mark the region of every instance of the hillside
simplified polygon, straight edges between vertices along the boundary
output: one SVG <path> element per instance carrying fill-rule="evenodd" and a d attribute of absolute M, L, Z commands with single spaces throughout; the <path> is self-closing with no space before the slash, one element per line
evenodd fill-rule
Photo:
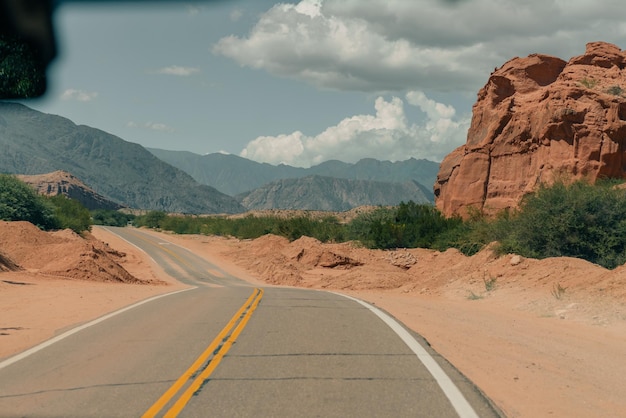
<path fill-rule="evenodd" d="M 314 175 L 302 178 L 278 180 L 267 184 L 251 192 L 242 194 L 237 196 L 245 207 L 250 210 L 277 209 L 290 209 L 340 211 L 348 210 L 359 206 L 372 205 L 396 205 L 403 201 L 413 200 L 418 203 L 427 203 L 429 200 L 418 183 L 409 181 L 404 183 L 392 183 L 363 180 L 353 180 Z"/>
<path fill-rule="evenodd" d="M 214 187 L 222 192 L 232 196 L 251 191 L 273 181 L 282 179 L 307 177 L 313 175 L 320 175 L 344 179 L 367 180 L 402 183 L 409 181 L 415 181 L 423 185 L 429 200 L 433 201 L 432 190 L 439 168 L 439 164 L 431 161 L 411 159 L 399 162 L 381 161 L 373 159 L 364 159 L 354 164 L 337 161 L 328 161 L 310 168 L 302 168 L 289 166 L 283 164 L 276 166 L 265 163 L 260 163 L 237 156 L 218 153 L 201 155 L 185 151 L 171 151 L 149 148 L 147 149 L 162 160 L 188 173 L 198 182 Z"/>
<path fill-rule="evenodd" d="M 90 210 L 104 209 L 105 210 L 116 210 L 122 208 L 123 206 L 109 200 L 98 194 L 74 176 L 62 170 L 58 170 L 54 172 L 37 175 L 16 175 L 19 179 L 35 188 L 39 194 L 47 196 L 54 196 L 62 194 L 70 198 L 78 200 L 84 206 Z"/>
<path fill-rule="evenodd" d="M 0 172 L 32 175 L 64 170 L 79 178 L 99 194 L 110 200 L 132 208 L 190 213 L 237 213 L 244 210 L 234 199 L 208 186 L 199 184 L 188 174 L 160 160 L 141 146 L 94 128 L 76 125 L 69 120 L 58 116 L 45 114 L 16 103 L 0 103 Z"/>

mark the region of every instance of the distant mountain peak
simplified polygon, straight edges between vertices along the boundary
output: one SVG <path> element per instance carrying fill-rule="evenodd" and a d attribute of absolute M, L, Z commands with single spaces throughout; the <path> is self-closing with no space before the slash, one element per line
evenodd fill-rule
<path fill-rule="evenodd" d="M 209 185 L 223 192 L 233 196 L 248 192 L 280 179 L 300 178 L 316 174 L 336 178 L 381 181 L 392 183 L 403 183 L 409 181 L 414 181 L 420 183 L 429 200 L 433 200 L 432 187 L 435 181 L 439 167 L 438 163 L 426 160 L 419 160 L 412 158 L 405 161 L 392 162 L 388 161 L 380 161 L 373 158 L 365 158 L 355 163 L 348 163 L 337 160 L 329 160 L 309 168 L 294 167 L 284 164 L 274 165 L 252 161 L 236 155 L 226 155 L 218 153 L 201 155 L 183 151 L 170 151 L 148 148 L 151 152 L 159 158 L 187 172 L 195 179 L 201 183 Z"/>
<path fill-rule="evenodd" d="M 78 126 L 68 119 L 39 112 L 17 103 L 1 102 L 0 110 L 0 172 L 31 175 L 47 173 L 62 170 L 80 179 L 105 198 L 132 208 L 187 213 L 239 213 L 245 209 L 234 199 L 209 186 L 200 184 L 188 174 L 158 159 L 139 144 L 131 143 L 101 130 L 82 125 Z"/>
<path fill-rule="evenodd" d="M 344 211 L 363 206 L 377 206 L 396 205 L 403 201 L 411 200 L 420 203 L 429 203 L 428 199 L 416 182 L 410 181 L 403 183 L 392 183 L 367 180 L 343 179 L 314 174 L 305 177 L 276 180 L 250 192 L 240 195 L 241 203 L 249 210 L 280 209 L 320 210 L 329 211 Z"/>

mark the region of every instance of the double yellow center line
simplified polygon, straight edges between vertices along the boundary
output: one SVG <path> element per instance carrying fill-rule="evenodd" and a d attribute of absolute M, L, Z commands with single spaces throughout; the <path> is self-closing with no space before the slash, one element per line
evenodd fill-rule
<path fill-rule="evenodd" d="M 263 289 L 255 288 L 251 295 L 207 348 L 167 391 L 144 413 L 143 418 L 149 418 L 154 417 L 187 385 L 186 389 L 164 415 L 164 417 L 177 417 L 192 397 L 200 388 L 219 364 L 222 359 L 232 346 L 256 309 L 264 293 Z M 197 374 L 196 378 L 187 386 L 188 382 Z"/>

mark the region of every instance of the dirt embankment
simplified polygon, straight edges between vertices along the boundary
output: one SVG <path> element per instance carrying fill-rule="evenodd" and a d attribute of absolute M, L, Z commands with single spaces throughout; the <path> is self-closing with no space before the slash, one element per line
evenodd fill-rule
<path fill-rule="evenodd" d="M 66 329 L 151 296 L 183 287 L 165 274 L 142 252 L 112 235 L 105 236 L 110 245 L 96 238 L 103 231 L 97 230 L 83 238 L 68 230 L 55 232 L 44 232 L 28 222 L 0 222 L 0 359 L 24 350 L 46 340 Z"/>
<path fill-rule="evenodd" d="M 302 238 L 293 242 L 271 235 L 254 240 L 242 240 L 201 236 L 181 236 L 149 232 L 183 246 L 251 282 L 334 290 L 357 296 L 385 309 L 426 338 L 434 347 L 472 380 L 510 417 L 558 417 L 621 416 L 626 409 L 626 393 L 621 367 L 626 349 L 626 272 L 623 267 L 610 271 L 581 260 L 566 258 L 534 260 L 512 255 L 498 257 L 488 248 L 472 257 L 466 257 L 454 250 L 439 252 L 421 249 L 389 251 L 371 251 L 352 244 L 323 244 L 311 238 Z M 85 240 L 69 232 L 43 233 L 28 223 L 4 223 L 0 227 L 0 358 L 20 351 L 46 339 L 62 330 L 150 296 L 183 287 L 164 274 L 145 254 L 103 229 L 95 228 L 92 236 Z"/>
<path fill-rule="evenodd" d="M 23 271 L 33 274 L 101 282 L 113 282 L 142 284 L 159 284 L 154 279 L 140 279 L 129 273 L 120 263 L 127 254 L 116 250 L 87 233 L 84 238 L 79 236 L 70 230 L 47 232 L 42 231 L 29 222 L 12 222 L 0 221 L 0 270 L 15 271 Z"/>

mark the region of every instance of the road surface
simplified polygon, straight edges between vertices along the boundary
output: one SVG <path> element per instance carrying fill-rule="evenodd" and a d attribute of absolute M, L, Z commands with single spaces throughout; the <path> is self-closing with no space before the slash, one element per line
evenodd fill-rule
<path fill-rule="evenodd" d="M 78 330 L 41 349 L 0 361 L 0 417 L 150 417 L 155 416 L 214 417 L 500 417 L 487 399 L 464 377 L 431 349 L 423 339 L 407 330 L 386 314 L 359 301 L 329 292 L 275 287 L 255 287 L 225 272 L 215 265 L 175 244 L 133 228 L 108 228 L 144 250 L 173 276 L 194 287 L 148 301 Z"/>

